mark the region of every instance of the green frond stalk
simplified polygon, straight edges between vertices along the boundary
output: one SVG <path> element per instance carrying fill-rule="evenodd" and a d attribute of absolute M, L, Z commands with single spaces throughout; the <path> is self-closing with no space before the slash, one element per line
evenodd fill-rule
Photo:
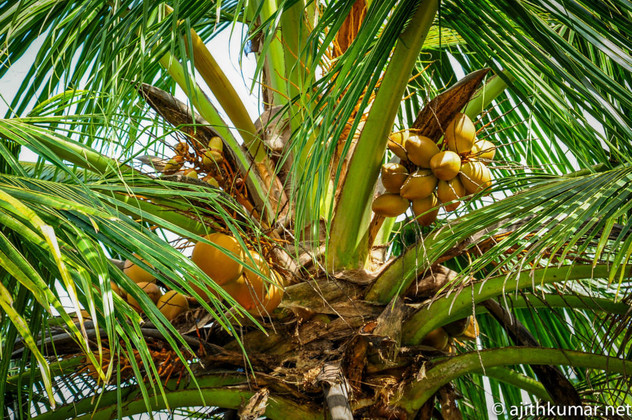
<path fill-rule="evenodd" d="M 437 363 L 427 371 L 423 379 L 413 384 L 404 391 L 400 404 L 404 408 L 410 413 L 414 413 L 418 409 L 443 385 L 454 379 L 467 374 L 481 371 L 481 369 L 522 364 L 572 366 L 577 368 L 596 369 L 624 374 L 632 369 L 632 362 L 624 360 L 601 355 L 576 351 L 544 348 L 522 347 L 507 347 L 467 353 L 453 357 Z"/>
<path fill-rule="evenodd" d="M 282 33 L 283 28 L 278 29 L 278 5 L 277 0 L 257 0 L 261 2 L 261 13 L 260 18 L 263 24 L 267 24 L 271 26 L 267 29 L 273 34 L 266 37 L 262 50 L 264 54 L 260 60 L 263 59 L 262 63 L 265 69 L 265 74 L 270 82 L 270 86 L 263 86 L 269 90 L 272 101 L 268 106 L 281 105 L 285 105 L 290 98 L 290 92 L 288 86 L 288 82 L 284 74 L 285 62 L 288 58 L 284 57 L 284 47 L 282 43 L 283 37 Z"/>
<path fill-rule="evenodd" d="M 125 387 L 119 391 L 109 391 L 101 394 L 99 405 L 95 411 L 93 398 L 87 398 L 65 405 L 60 406 L 55 410 L 33 417 L 38 420 L 51 420 L 61 418 L 90 419 L 109 419 L 117 415 L 117 409 L 120 409 L 119 416 L 128 416 L 153 411 L 183 407 L 212 406 L 233 409 L 239 409 L 243 402 L 248 400 L 256 393 L 252 390 L 248 390 L 247 379 L 242 375 L 221 373 L 213 375 L 197 376 L 198 384 L 178 385 L 178 379 L 172 379 L 166 384 L 164 398 L 156 398 L 156 395 L 148 395 L 146 400 L 142 397 L 141 392 L 137 386 Z M 276 397 L 269 400 L 265 412 L 268 417 L 275 418 L 300 418 L 308 420 L 320 420 L 324 418 L 320 410 L 315 407 L 300 405 L 293 401 L 282 397 Z M 126 402 L 124 407 L 118 407 L 121 400 Z M 150 407 L 146 407 L 146 401 L 150 402 Z"/>
<path fill-rule="evenodd" d="M 508 86 L 504 78 L 511 80 L 514 79 L 512 75 L 506 71 L 501 75 L 495 75 L 488 79 L 474 94 L 463 111 L 464 114 L 473 119 L 482 112 L 487 109 L 492 102 L 507 89 Z"/>
<path fill-rule="evenodd" d="M 368 252 L 368 240 L 367 234 L 371 202 L 375 185 L 393 123 L 400 106 L 401 99 L 428 32 L 438 9 L 438 0 L 425 0 L 420 3 L 406 28 L 401 34 L 387 68 L 350 162 L 343 189 L 335 208 L 335 215 L 331 225 L 326 266 L 337 269 L 362 267 Z"/>
<path fill-rule="evenodd" d="M 11 136 L 11 134 L 24 133 L 24 135 L 20 134 L 22 145 L 29 147 L 41 153 L 45 157 L 53 161 L 57 161 L 62 166 L 60 159 L 65 160 L 83 168 L 102 174 L 128 174 L 137 173 L 134 169 L 115 160 L 101 154 L 85 145 L 55 134 L 34 124 L 47 123 L 47 119 L 35 117 L 27 118 L 0 119 L 0 135 Z M 53 153 L 45 153 L 48 151 Z"/>
<path fill-rule="evenodd" d="M 479 371 L 480 374 L 507 384 L 512 385 L 537 397 L 544 401 L 552 401 L 550 396 L 542 384 L 535 379 L 509 368 L 499 367 L 487 367 L 483 370 Z"/>
<path fill-rule="evenodd" d="M 514 276 L 501 275 L 488 279 L 483 283 L 475 283 L 464 288 L 455 296 L 451 295 L 434 300 L 429 307 L 421 309 L 404 324 L 402 329 L 403 341 L 410 344 L 418 344 L 431 331 L 438 327 L 472 314 L 472 306 L 509 292 L 517 292 L 523 289 L 551 283 L 586 279 L 609 278 L 611 267 L 604 265 L 576 265 L 568 267 L 539 269 L 535 270 L 525 270 Z M 626 278 L 632 277 L 632 267 L 628 267 L 624 273 Z"/>

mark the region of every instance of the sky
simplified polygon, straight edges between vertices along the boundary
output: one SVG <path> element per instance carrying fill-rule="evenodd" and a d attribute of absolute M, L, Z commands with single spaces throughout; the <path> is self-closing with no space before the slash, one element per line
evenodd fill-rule
<path fill-rule="evenodd" d="M 234 86 L 254 122 L 260 113 L 258 96 L 256 94 L 257 88 L 254 95 L 249 92 L 256 65 L 256 61 L 254 53 L 247 55 L 242 54 L 241 46 L 243 33 L 241 24 L 237 24 L 233 29 L 229 27 L 218 34 L 207 46 L 222 69 L 230 80 L 234 82 Z M 8 72 L 0 81 L 0 115 L 4 116 L 9 108 L 8 106 L 18 89 L 20 84 L 33 64 L 38 50 L 41 46 L 45 36 L 44 33 L 21 58 L 13 64 Z M 217 103 L 202 79 L 198 77 L 198 82 L 216 105 Z M 176 97 L 184 102 L 188 100 L 181 89 L 177 88 Z M 28 160 L 34 159 L 34 154 L 25 152 L 21 158 Z M 32 105 L 36 105 L 34 100 Z"/>

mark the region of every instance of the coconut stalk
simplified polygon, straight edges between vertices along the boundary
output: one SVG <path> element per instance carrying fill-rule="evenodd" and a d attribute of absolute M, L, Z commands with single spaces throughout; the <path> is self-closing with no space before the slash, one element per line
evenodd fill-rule
<path fill-rule="evenodd" d="M 372 196 L 389 135 L 391 129 L 411 73 L 438 8 L 438 0 L 423 0 L 418 6 L 407 27 L 401 34 L 383 78 L 361 134 L 350 160 L 348 169 L 335 210 L 335 214 L 331 226 L 327 260 L 327 267 L 337 269 L 363 267 L 368 251 L 368 243 L 361 240 L 368 241 L 367 231 L 369 222 Z"/>

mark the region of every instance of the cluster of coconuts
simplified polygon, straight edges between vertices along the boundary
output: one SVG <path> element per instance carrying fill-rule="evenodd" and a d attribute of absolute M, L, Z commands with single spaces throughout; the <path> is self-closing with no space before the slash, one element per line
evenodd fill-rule
<path fill-rule="evenodd" d="M 189 306 L 187 297 L 180 293 L 174 290 L 168 290 L 163 294 L 162 290 L 156 283 L 156 277 L 139 266 L 127 260 L 124 265 L 123 272 L 139 286 L 157 307 L 162 314 L 170 321 L 182 313 L 188 311 Z M 112 290 L 127 301 L 131 307 L 141 314 L 142 311 L 140 305 L 134 297 L 126 293 L 112 282 Z"/>
<path fill-rule="evenodd" d="M 279 306 L 283 296 L 282 278 L 276 271 L 272 270 L 261 255 L 253 251 L 245 252 L 241 247 L 237 239 L 232 236 L 221 233 L 213 233 L 204 237 L 215 246 L 200 242 L 195 245 L 191 258 L 196 265 L 219 285 L 243 307 L 252 315 L 264 317 Z M 187 297 L 174 291 L 169 291 L 163 295 L 159 287 L 155 284 L 156 280 L 155 276 L 128 260 L 124 266 L 124 273 L 134 281 L 157 305 L 159 310 L 170 320 L 189 309 Z M 213 289 L 201 288 L 194 284 L 190 285 L 197 293 L 208 301 L 217 294 Z M 132 297 L 127 295 L 127 301 L 131 306 L 140 311 L 139 303 Z M 257 271 L 245 268 L 243 264 L 255 267 Z M 272 282 L 266 282 L 260 274 L 270 278 Z M 232 257 L 221 251 L 217 247 L 221 248 L 230 253 Z"/>
<path fill-rule="evenodd" d="M 219 187 L 217 176 L 219 167 L 224 160 L 223 151 L 223 143 L 220 137 L 215 136 L 210 139 L 207 147 L 200 150 L 198 154 L 193 153 L 189 153 L 189 145 L 185 142 L 180 142 L 175 149 L 176 155 L 166 162 L 162 172 L 166 175 L 172 175 L 176 174 L 195 179 L 200 179 L 215 187 Z M 193 167 L 183 168 L 188 161 Z"/>
<path fill-rule="evenodd" d="M 214 233 L 204 237 L 210 242 L 230 252 L 233 259 L 214 246 L 201 242 L 195 245 L 191 258 L 196 265 L 219 285 L 245 309 L 254 316 L 265 316 L 275 309 L 280 303 L 283 297 L 282 278 L 276 271 L 272 270 L 261 255 L 252 250 L 245 252 L 235 237 L 221 233 Z M 203 290 L 192 284 L 192 286 L 202 296 L 215 293 L 210 290 Z M 257 272 L 243 266 L 244 263 L 257 269 Z M 261 274 L 270 279 L 268 283 Z"/>
<path fill-rule="evenodd" d="M 436 220 L 439 203 L 448 211 L 453 211 L 459 207 L 461 198 L 469 194 L 476 194 L 491 185 L 491 173 L 486 165 L 492 160 L 495 154 L 495 146 L 487 140 L 477 140 L 474 124 L 467 115 L 459 113 L 446 128 L 442 142 L 438 144 L 429 138 L 418 135 L 408 135 L 406 131 L 392 135 L 389 142 L 389 147 L 400 159 L 401 163 L 385 163 L 381 169 L 381 179 L 386 193 L 373 200 L 372 209 L 376 214 L 387 217 L 395 217 L 405 212 L 412 203 L 413 212 L 418 223 L 427 227 Z"/>

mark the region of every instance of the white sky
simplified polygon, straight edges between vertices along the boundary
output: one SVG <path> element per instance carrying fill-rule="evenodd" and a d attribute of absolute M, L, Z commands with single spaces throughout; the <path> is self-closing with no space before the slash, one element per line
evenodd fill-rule
<path fill-rule="evenodd" d="M 260 102 L 256 94 L 259 89 L 255 89 L 255 94 L 250 94 L 250 87 L 257 62 L 254 53 L 247 56 L 242 54 L 241 46 L 243 34 L 242 25 L 238 24 L 231 32 L 231 28 L 227 28 L 216 36 L 207 46 L 222 69 L 233 84 L 237 92 L 240 96 L 253 121 L 257 118 L 260 113 L 259 104 Z M 8 72 L 0 81 L 0 115 L 4 116 L 9 108 L 8 105 L 12 100 L 26 74 L 34 62 L 38 50 L 41 46 L 45 35 L 42 35 L 38 40 L 20 59 L 13 64 Z M 204 83 L 201 77 L 197 77 L 198 82 L 210 97 L 217 107 L 221 110 L 211 93 Z M 186 102 L 187 98 L 179 87 L 176 92 L 176 97 Z"/>

